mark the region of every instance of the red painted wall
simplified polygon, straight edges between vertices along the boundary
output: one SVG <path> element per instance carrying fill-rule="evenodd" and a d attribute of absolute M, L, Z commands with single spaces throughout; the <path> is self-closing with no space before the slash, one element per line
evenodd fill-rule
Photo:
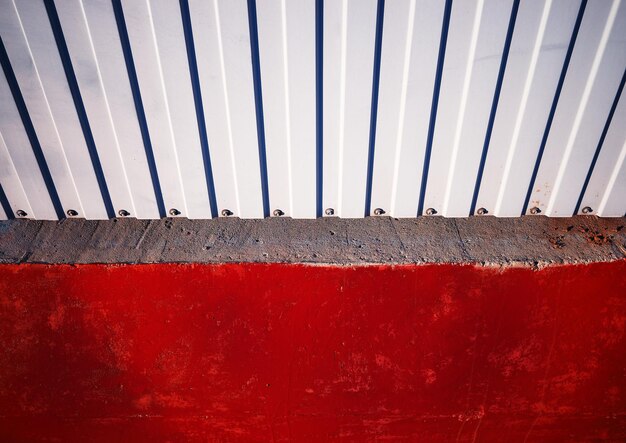
<path fill-rule="evenodd" d="M 369 440 L 414 441 L 499 441 L 516 442 L 626 440 L 626 261 L 600 264 L 552 267 L 537 271 L 519 268 L 500 269 L 453 265 L 334 267 L 273 264 L 84 266 L 0 265 L 0 441 L 280 441 Z"/>

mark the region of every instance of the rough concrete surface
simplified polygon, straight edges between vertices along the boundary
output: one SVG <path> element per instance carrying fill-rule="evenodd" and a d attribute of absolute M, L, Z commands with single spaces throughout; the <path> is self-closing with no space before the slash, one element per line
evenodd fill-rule
<path fill-rule="evenodd" d="M 556 219 L 539 216 L 528 216 L 520 218 L 502 219 L 491 217 L 475 217 L 460 219 L 425 217 L 414 219 L 394 219 L 387 217 L 373 217 L 349 220 L 334 218 L 311 220 L 296 220 L 285 218 L 271 218 L 263 220 L 247 220 L 224 218 L 209 220 L 193 220 L 178 218 L 155 220 L 118 219 L 103 221 L 68 219 L 57 222 L 18 220 L 0 222 L 0 263 L 150 263 L 165 262 L 176 263 L 275 262 L 356 265 L 360 264 L 465 263 L 492 265 L 517 265 L 539 267 L 550 264 L 579 263 L 620 260 L 626 257 L 626 218 L 600 218 L 589 216 Z"/>

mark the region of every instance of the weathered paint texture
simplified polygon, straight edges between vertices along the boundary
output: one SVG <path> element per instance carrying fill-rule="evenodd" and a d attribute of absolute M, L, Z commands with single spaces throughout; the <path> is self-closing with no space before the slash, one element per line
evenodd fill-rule
<path fill-rule="evenodd" d="M 181 265 L 171 264 L 110 266 L 100 265 L 0 265 L 0 441 L 328 441 L 485 441 L 530 442 L 626 440 L 626 261 L 572 266 L 551 266 L 541 270 L 455 265 L 361 266 L 355 267 L 266 264 Z"/>

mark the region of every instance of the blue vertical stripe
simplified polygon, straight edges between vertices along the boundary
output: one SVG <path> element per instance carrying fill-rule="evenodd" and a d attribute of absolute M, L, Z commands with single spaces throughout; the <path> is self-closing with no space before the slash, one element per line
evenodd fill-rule
<path fill-rule="evenodd" d="M 421 184 L 417 215 L 420 216 L 423 214 L 423 209 L 428 177 L 433 140 L 441 84 L 447 41 L 452 5 L 452 0 L 446 0 L 444 12 L 438 59 L 432 100 L 429 126 L 426 145 Z"/>
<path fill-rule="evenodd" d="M 264 124 L 263 104 L 261 80 L 259 51 L 258 40 L 258 32 L 256 6 L 256 0 L 248 0 L 248 13 L 251 53 L 253 78 L 255 97 L 257 128 L 261 182 L 261 187 L 264 217 L 268 217 L 270 213 L 269 204 L 269 196 L 267 172 L 266 147 L 265 141 Z"/>
<path fill-rule="evenodd" d="M 371 197 L 373 180 L 373 168 L 375 148 L 376 130 L 378 107 L 379 84 L 380 78 L 381 57 L 384 15 L 385 0 L 378 0 L 374 56 L 372 90 L 370 124 L 369 144 L 367 170 L 366 183 L 365 208 L 364 216 L 370 216 Z"/>
<path fill-rule="evenodd" d="M 316 0 L 315 7 L 315 38 L 316 76 L 316 217 L 322 217 L 323 213 L 323 34 L 324 22 L 323 18 L 324 10 L 324 0 Z"/>
<path fill-rule="evenodd" d="M 0 36 L 0 62 L 24 127 L 44 182 L 56 214 L 58 219 L 66 217 L 55 185 L 38 138 L 17 81 L 16 77 L 9 60 L 2 38 Z"/>
<path fill-rule="evenodd" d="M 470 208 L 470 215 L 474 215 L 484 170 L 497 109 L 505 72 L 517 15 L 519 8 L 520 0 L 515 0 L 513 4 L 506 37 L 499 71 L 493 98 L 491 110 L 486 133 L 481 157 L 475 184 L 474 191 Z"/>
<path fill-rule="evenodd" d="M 72 65 L 68 50 L 59 19 L 53 0 L 44 0 L 44 2 L 53 33 L 74 103 L 84 136 L 88 151 L 107 214 L 109 218 L 115 218 L 115 213 L 106 181 L 98 154 L 93 136 L 86 113 L 77 81 Z"/>
<path fill-rule="evenodd" d="M 584 14 L 585 9 L 587 4 L 587 0 L 582 0 L 577 17 L 561 72 L 546 125 L 534 167 L 531 177 L 526 196 L 522 208 L 521 215 L 525 215 L 527 211 L 532 192 L 538 172 L 552 124 L 562 89 L 569 65 L 580 27 Z"/>
<path fill-rule="evenodd" d="M 212 215 L 215 219 L 218 215 L 217 203 L 209 149 L 208 139 L 198 72 L 196 56 L 188 0 L 179 0 L 186 45 L 190 75 L 194 96 L 194 100 L 198 127 L 207 185 L 209 202 Z"/>
<path fill-rule="evenodd" d="M 112 0 L 112 5 L 125 62 L 130 86 L 133 97 L 136 113 L 142 137 L 145 152 L 159 214 L 161 218 L 166 217 L 166 212 L 162 192 L 151 141 L 146 119 L 135 67 L 127 29 L 122 7 L 120 0 Z"/>

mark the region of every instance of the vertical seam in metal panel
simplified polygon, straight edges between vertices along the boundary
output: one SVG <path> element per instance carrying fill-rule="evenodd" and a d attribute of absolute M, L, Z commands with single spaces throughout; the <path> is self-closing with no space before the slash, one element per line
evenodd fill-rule
<path fill-rule="evenodd" d="M 256 113 L 259 156 L 263 210 L 264 217 L 269 217 L 269 196 L 267 170 L 266 148 L 265 139 L 264 126 L 263 103 L 261 85 L 260 60 L 259 52 L 257 19 L 256 8 L 256 0 L 248 0 L 248 14 L 251 54 Z"/>
<path fill-rule="evenodd" d="M 316 0 L 315 7 L 315 44 L 316 70 L 315 74 L 316 78 L 316 217 L 322 217 L 323 207 L 323 23 L 324 0 Z"/>
<path fill-rule="evenodd" d="M 15 218 L 13 212 L 13 211 L 8 200 L 1 184 L 0 182 L 0 204 L 4 210 L 5 213 L 8 219 L 13 219 Z"/>
<path fill-rule="evenodd" d="M 520 0 L 514 0 L 512 8 L 500 66 L 493 98 L 491 110 L 479 165 L 476 178 L 474 191 L 470 208 L 470 215 L 474 215 L 479 192 L 487 156 L 500 95 L 507 64 L 511 43 L 516 21 Z"/>
<path fill-rule="evenodd" d="M 373 177 L 373 172 L 377 117 L 381 60 L 384 13 L 385 0 L 378 0 L 375 41 L 371 103 L 370 128 L 368 158 L 367 169 L 365 202 L 364 215 L 369 216 L 370 212 Z"/>
<path fill-rule="evenodd" d="M 127 70 L 127 73 L 132 94 L 139 126 L 142 137 L 145 152 L 157 205 L 160 217 L 165 217 L 166 215 L 162 192 L 155 159 L 147 123 L 140 91 L 127 29 L 121 4 L 121 0 L 112 0 L 112 4 L 121 45 Z"/>
<path fill-rule="evenodd" d="M 202 153 L 210 207 L 213 219 L 218 216 L 217 202 L 214 183 L 205 118 L 196 57 L 195 46 L 193 38 L 192 26 L 189 8 L 188 0 L 180 0 L 180 6 L 188 60 L 191 82 L 193 91 L 196 114 Z"/>
<path fill-rule="evenodd" d="M 86 113 L 77 81 L 59 19 L 53 0 L 44 0 L 46 10 L 60 57 L 82 130 L 97 181 L 108 217 L 115 218 L 115 213 L 106 181 L 100 160 L 96 149 L 95 142 Z"/>
<path fill-rule="evenodd" d="M 61 219 L 65 217 L 64 211 L 55 185 L 31 119 L 23 97 L 20 90 L 16 77 L 9 60 L 2 38 L 0 36 L 0 63 L 5 74 L 10 89 L 32 149 L 50 198 L 58 218 Z"/>
<path fill-rule="evenodd" d="M 422 216 L 430 162 L 437 111 L 446 49 L 447 39 L 451 13 L 452 4 L 452 0 L 447 0 L 445 5 L 440 43 L 432 101 L 428 133 L 427 138 L 421 183 L 417 215 Z"/>
<path fill-rule="evenodd" d="M 582 0 L 576 21 L 573 29 L 568 48 L 555 93 L 550 111 L 533 170 L 523 205 L 522 210 L 520 215 L 525 215 L 530 199 L 543 155 L 559 99 L 571 58 L 582 20 L 587 3 L 587 0 Z"/>
<path fill-rule="evenodd" d="M 583 185 L 574 210 L 572 215 L 576 215 L 579 211 L 586 191 L 600 153 L 610 126 L 626 82 L 626 70 L 625 70 L 620 83 L 615 97 L 597 146 L 591 163 Z"/>

